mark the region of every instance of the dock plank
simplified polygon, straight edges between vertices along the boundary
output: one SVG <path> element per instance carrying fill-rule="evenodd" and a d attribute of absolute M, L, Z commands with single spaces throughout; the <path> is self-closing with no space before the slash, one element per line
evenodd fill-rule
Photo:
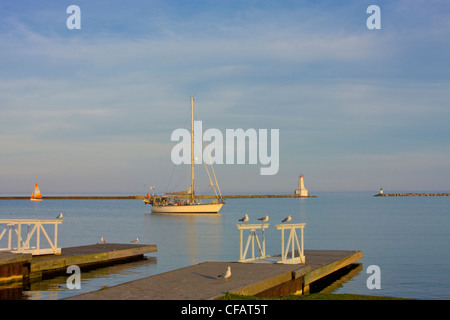
<path fill-rule="evenodd" d="M 71 300 L 204 300 L 215 299 L 224 295 L 227 291 L 232 293 L 253 295 L 288 282 L 296 278 L 302 277 L 306 278 L 309 273 L 313 273 L 309 280 L 317 279 L 344 266 L 355 262 L 362 258 L 362 251 L 330 250 L 305 250 L 306 264 L 297 264 L 293 265 L 269 263 L 212 262 L 206 262 L 136 280 L 104 289 L 67 298 Z M 223 279 L 216 276 L 226 271 L 227 266 L 231 267 L 231 278 Z"/>

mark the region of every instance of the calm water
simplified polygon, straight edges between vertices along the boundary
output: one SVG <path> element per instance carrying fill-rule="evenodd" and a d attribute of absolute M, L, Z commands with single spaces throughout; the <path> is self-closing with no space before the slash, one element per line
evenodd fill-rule
<path fill-rule="evenodd" d="M 450 197 L 401 197 L 383 198 L 373 197 L 371 193 L 316 193 L 317 198 L 303 199 L 229 199 L 219 215 L 156 215 L 150 213 L 151 207 L 138 200 L 49 200 L 36 203 L 29 201 L 0 201 L 0 218 L 28 218 L 53 219 L 62 211 L 65 218 L 59 228 L 58 246 L 64 247 L 98 243 L 102 235 L 107 242 L 127 243 L 139 236 L 140 243 L 157 244 L 158 252 L 146 255 L 150 259 L 91 271 L 82 274 L 81 290 L 68 290 L 65 285 L 67 277 L 63 276 L 33 284 L 23 294 L 26 299 L 59 299 L 99 289 L 103 286 L 110 286 L 206 261 L 235 261 L 239 259 L 239 232 L 235 224 L 246 212 L 254 223 L 258 217 L 270 215 L 270 227 L 266 232 L 266 252 L 271 255 L 280 254 L 280 232 L 274 228 L 286 215 L 291 215 L 294 223 L 305 223 L 305 249 L 325 249 L 363 250 L 363 268 L 356 276 L 341 285 L 334 293 L 352 293 L 426 299 L 450 299 L 450 231 Z M 365 284 L 369 276 L 366 272 L 368 265 L 378 265 L 381 270 L 381 289 L 369 290 Z"/>

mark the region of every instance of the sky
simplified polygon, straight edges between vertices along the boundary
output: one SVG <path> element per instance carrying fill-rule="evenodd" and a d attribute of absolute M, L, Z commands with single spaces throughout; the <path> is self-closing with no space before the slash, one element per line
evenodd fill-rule
<path fill-rule="evenodd" d="M 41 1 L 19 0 L 0 2 L 0 195 L 29 195 L 37 181 L 43 194 L 146 194 L 153 185 L 159 193 L 183 189 L 188 183 L 188 166 L 172 164 L 171 152 L 177 142 L 171 141 L 172 131 L 186 127 L 190 116 L 190 97 L 194 96 L 203 129 L 214 128 L 224 133 L 228 129 L 279 129 L 279 170 L 274 175 L 260 175 L 261 164 L 218 164 L 214 167 L 222 193 L 293 193 L 301 173 L 309 193 L 328 191 L 392 191 L 450 191 L 450 2 L 443 0 L 356 1 L 245 0 L 135 1 L 101 0 Z M 369 29 L 366 23 L 371 14 L 365 11 L 371 4 L 380 7 L 380 29 Z M 80 7 L 80 29 L 69 29 L 66 24 L 73 14 L 65 12 L 71 4 Z M 201 164 L 197 166 L 199 194 L 210 192 Z"/>

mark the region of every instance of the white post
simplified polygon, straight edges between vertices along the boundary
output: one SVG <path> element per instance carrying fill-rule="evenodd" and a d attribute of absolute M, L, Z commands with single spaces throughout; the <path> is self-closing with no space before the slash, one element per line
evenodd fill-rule
<path fill-rule="evenodd" d="M 243 229 L 240 229 L 240 260 L 243 260 Z"/>
<path fill-rule="evenodd" d="M 256 258 L 255 257 L 254 246 L 254 239 L 256 235 L 256 233 L 253 229 L 251 232 L 251 236 L 252 250 L 252 259 Z"/>
<path fill-rule="evenodd" d="M 57 224 L 55 224 L 54 227 L 54 247 L 56 250 L 57 246 Z"/>
<path fill-rule="evenodd" d="M 264 235 L 264 229 L 263 227 L 261 231 L 262 233 L 262 239 L 263 243 L 262 252 L 262 256 L 265 257 L 266 255 L 266 237 Z M 256 238 L 257 240 L 259 239 L 257 238 Z"/>
<path fill-rule="evenodd" d="M 40 228 L 38 222 L 36 225 L 36 230 L 37 228 L 36 233 L 37 231 L 36 242 L 37 240 L 36 245 L 36 249 L 39 253 L 40 247 Z"/>
<path fill-rule="evenodd" d="M 11 244 L 12 236 L 12 225 L 10 224 L 8 224 L 8 229 L 9 227 L 8 234 L 8 248 L 6 249 L 11 250 L 12 246 L 11 248 L 12 242 Z"/>
<path fill-rule="evenodd" d="M 301 243 L 302 253 L 304 257 L 304 230 L 303 232 L 304 227 L 304 225 L 301 230 Z M 304 262 L 304 259 L 303 260 Z"/>
<path fill-rule="evenodd" d="M 17 238 L 17 249 L 20 253 L 21 250 L 21 246 L 20 244 L 21 242 L 21 222 L 19 222 L 18 224 L 17 233 L 18 231 Z"/>

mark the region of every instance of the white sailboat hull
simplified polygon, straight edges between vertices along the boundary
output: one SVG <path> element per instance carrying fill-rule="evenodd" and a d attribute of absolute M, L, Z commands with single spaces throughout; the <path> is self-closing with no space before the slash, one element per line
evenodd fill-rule
<path fill-rule="evenodd" d="M 211 203 L 207 204 L 201 203 L 197 203 L 199 204 L 177 205 L 152 206 L 152 213 L 160 213 L 175 214 L 182 213 L 180 214 L 187 213 L 191 214 L 200 213 L 198 214 L 204 213 L 208 213 L 210 214 L 219 212 L 223 205 L 223 203 Z"/>
<path fill-rule="evenodd" d="M 196 159 L 194 157 L 194 100 L 191 96 L 191 170 L 191 185 L 189 191 L 191 197 L 190 201 L 178 201 L 180 200 L 173 201 L 169 199 L 169 196 L 162 196 L 158 197 L 154 195 L 143 200 L 144 202 L 152 205 L 152 213 L 173 214 L 217 214 L 223 205 L 223 203 L 218 196 L 218 200 L 210 203 L 197 203 L 194 199 L 194 187 L 195 167 L 194 167 Z M 210 177 L 211 185 L 216 189 Z M 170 198 L 173 198 L 177 195 L 173 194 Z M 217 180 L 214 173 L 214 177 L 216 181 L 217 186 Z"/>

